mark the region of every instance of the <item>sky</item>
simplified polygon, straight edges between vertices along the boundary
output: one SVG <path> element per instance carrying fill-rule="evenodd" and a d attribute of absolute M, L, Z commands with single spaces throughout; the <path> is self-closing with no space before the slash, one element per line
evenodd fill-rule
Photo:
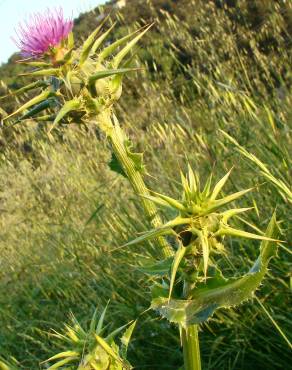
<path fill-rule="evenodd" d="M 73 14 L 74 19 L 81 13 L 88 11 L 101 4 L 106 2 L 103 0 L 0 0 L 0 64 L 5 63 L 12 54 L 17 51 L 17 48 L 11 39 L 11 37 L 15 36 L 15 29 L 18 26 L 19 22 L 27 18 L 31 13 L 40 12 L 48 8 L 50 8 L 62 6 L 65 15 L 69 17 Z"/>

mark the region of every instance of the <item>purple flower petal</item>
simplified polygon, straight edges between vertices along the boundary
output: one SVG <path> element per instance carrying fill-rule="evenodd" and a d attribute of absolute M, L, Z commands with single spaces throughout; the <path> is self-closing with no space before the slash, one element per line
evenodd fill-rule
<path fill-rule="evenodd" d="M 66 38 L 73 28 L 73 23 L 72 19 L 64 19 L 63 9 L 61 8 L 52 11 L 48 9 L 44 14 L 38 13 L 30 16 L 29 21 L 25 21 L 23 24 L 19 24 L 18 30 L 16 32 L 17 38 L 18 40 L 12 39 L 21 51 L 21 54 L 26 57 L 38 57 L 46 53 L 50 48 L 58 45 L 62 40 Z"/>

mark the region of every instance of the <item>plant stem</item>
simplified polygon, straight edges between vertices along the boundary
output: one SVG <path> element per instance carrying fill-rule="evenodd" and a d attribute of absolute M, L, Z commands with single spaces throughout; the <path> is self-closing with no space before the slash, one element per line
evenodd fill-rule
<path fill-rule="evenodd" d="M 135 168 L 135 164 L 128 154 L 126 150 L 124 142 L 125 142 L 124 136 L 117 122 L 116 121 L 114 126 L 111 122 L 111 128 L 106 130 L 112 146 L 114 152 L 129 180 L 136 194 L 141 195 L 148 196 L 150 194 L 145 184 L 140 172 Z M 162 221 L 157 211 L 155 204 L 147 199 L 141 197 L 141 201 L 145 212 L 152 226 L 155 228 L 162 226 Z M 161 248 L 161 252 L 164 257 L 168 257 L 173 254 L 172 249 L 165 239 L 162 237 L 157 238 L 158 243 Z"/>
<path fill-rule="evenodd" d="M 200 353 L 198 333 L 198 326 L 196 325 L 192 325 L 184 329 L 183 327 L 182 332 L 182 340 L 184 359 L 184 370 L 201 370 L 201 364 Z"/>

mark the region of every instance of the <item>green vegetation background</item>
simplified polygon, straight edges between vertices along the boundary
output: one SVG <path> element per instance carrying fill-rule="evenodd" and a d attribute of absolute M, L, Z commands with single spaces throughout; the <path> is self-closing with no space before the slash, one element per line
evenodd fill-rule
<path fill-rule="evenodd" d="M 135 63 L 145 67 L 144 71 L 133 75 L 125 81 L 123 96 L 117 109 L 120 120 L 139 150 L 144 150 L 150 188 L 173 195 L 179 194 L 179 169 L 185 169 L 186 157 L 203 177 L 212 169 L 217 179 L 234 165 L 230 191 L 256 186 L 255 191 L 240 203 L 242 207 L 252 205 L 256 208 L 244 221 L 256 224 L 263 230 L 276 207 L 286 241 L 291 240 L 291 205 L 279 188 L 263 178 L 258 167 L 241 156 L 218 130 L 223 129 L 266 164 L 273 175 L 289 184 L 291 180 L 291 81 L 292 3 L 288 0 L 216 0 L 156 0 L 150 1 L 130 0 L 124 8 L 111 15 L 119 20 L 112 37 L 119 37 L 141 24 L 155 21 L 155 25 L 139 45 Z M 39 369 L 38 363 L 60 349 L 51 334 L 53 329 L 59 330 L 67 322 L 70 311 L 84 324 L 88 323 L 96 306 L 101 308 L 110 298 L 111 302 L 107 319 L 110 326 L 117 326 L 138 317 L 149 306 L 149 278 L 135 269 L 142 255 L 153 255 L 155 246 L 148 244 L 115 251 L 112 250 L 148 227 L 141 215 L 139 200 L 132 192 L 126 180 L 109 169 L 110 149 L 94 127 L 73 127 L 59 132 L 53 145 L 49 142 L 41 124 L 31 120 L 24 124 L 0 130 L 0 355 L 17 357 L 24 369 Z M 221 310 L 203 326 L 200 335 L 204 370 L 291 369 L 291 350 L 255 298 L 235 310 Z M 178 369 L 182 363 L 177 329 L 148 311 L 140 317 L 130 350 L 130 360 L 137 369 Z M 261 290 L 255 294 L 286 335 L 291 337 L 291 298 L 290 293 L 291 251 L 281 247 Z M 229 262 L 227 274 L 241 273 L 247 270 L 258 254 L 259 244 L 255 241 L 233 241 L 229 246 L 234 258 Z M 18 57 L 12 56 L 9 63 L 0 67 L 1 95 L 20 87 L 26 80 L 16 76 L 25 68 L 15 63 Z M 81 15 L 75 22 L 75 33 L 80 43 L 98 23 L 100 10 Z M 24 99 L 10 97 L 0 100 L 1 109 L 10 112 Z M 103 11 L 111 9 L 114 2 L 107 5 Z"/>

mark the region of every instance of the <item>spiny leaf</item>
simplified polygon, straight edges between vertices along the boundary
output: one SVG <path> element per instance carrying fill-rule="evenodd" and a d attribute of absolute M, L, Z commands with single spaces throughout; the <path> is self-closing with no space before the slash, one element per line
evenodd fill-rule
<path fill-rule="evenodd" d="M 188 166 L 188 173 L 189 187 L 191 192 L 193 193 L 197 191 L 198 190 L 198 186 L 196 177 L 189 163 Z M 184 186 L 184 182 L 185 182 L 184 180 L 183 184 Z M 183 177 L 185 180 L 184 176 Z"/>
<path fill-rule="evenodd" d="M 89 85 L 91 85 L 96 81 L 100 79 L 106 78 L 115 75 L 121 75 L 126 73 L 136 71 L 140 69 L 138 68 L 124 68 L 120 69 L 110 69 L 99 71 L 89 77 L 88 82 Z"/>
<path fill-rule="evenodd" d="M 218 276 L 210 279 L 193 289 L 189 300 L 185 300 L 171 299 L 170 301 L 164 296 L 153 298 L 151 306 L 152 308 L 159 311 L 161 315 L 170 321 L 178 324 L 184 327 L 194 324 L 199 324 L 207 320 L 214 312 L 217 308 L 226 307 L 230 307 L 238 305 L 252 296 L 253 292 L 258 288 L 267 270 L 269 260 L 276 255 L 277 249 L 277 244 L 269 240 L 278 236 L 278 227 L 276 222 L 276 218 L 274 214 L 267 228 L 265 236 L 266 239 L 261 243 L 260 254 L 258 258 L 248 273 L 240 278 L 228 279 Z"/>
<path fill-rule="evenodd" d="M 113 59 L 112 64 L 114 68 L 118 68 L 118 67 L 124 58 L 134 46 L 143 36 L 152 26 L 152 24 L 151 24 L 143 31 L 127 44 Z"/>
<path fill-rule="evenodd" d="M 99 63 L 100 62 L 101 62 L 115 51 L 117 48 L 128 40 L 132 38 L 135 34 L 141 31 L 141 29 L 145 29 L 144 28 L 143 26 L 142 28 L 135 31 L 131 33 L 116 41 L 104 49 L 103 50 L 98 56 Z"/>
<path fill-rule="evenodd" d="M 212 180 L 212 173 L 211 173 L 207 180 L 204 188 L 202 194 L 203 198 L 208 197 L 210 193 L 210 191 Z"/>
<path fill-rule="evenodd" d="M 176 226 L 185 224 L 189 223 L 191 219 L 187 218 L 184 218 L 178 217 L 173 220 L 168 222 L 161 227 L 154 229 L 144 233 L 140 236 L 133 240 L 123 245 L 122 247 L 124 247 L 136 244 L 144 241 L 153 239 L 158 237 L 159 236 L 171 234 L 176 235 L 176 234 L 173 229 Z"/>
<path fill-rule="evenodd" d="M 64 64 L 64 62 L 68 62 L 70 60 L 74 50 L 73 46 L 72 48 L 69 49 L 64 55 L 62 60 L 60 64 Z"/>
<path fill-rule="evenodd" d="M 172 207 L 168 202 L 167 202 L 158 197 L 153 196 L 149 195 L 140 195 L 141 197 L 149 200 L 163 207 L 173 208 Z"/>
<path fill-rule="evenodd" d="M 221 199 L 217 200 L 213 200 L 204 212 L 204 214 L 206 214 L 212 212 L 225 205 L 241 197 L 245 194 L 253 190 L 253 188 L 248 188 L 250 189 L 243 190 L 227 196 Z"/>
<path fill-rule="evenodd" d="M 98 323 L 95 329 L 95 321 L 96 320 L 92 320 L 90 327 L 90 331 L 94 332 L 93 331 L 95 330 L 96 334 L 100 334 L 103 328 L 103 326 L 104 320 L 109 303 L 109 301 L 108 301 L 101 315 L 100 316 Z"/>
<path fill-rule="evenodd" d="M 121 356 L 125 359 L 126 359 L 128 346 L 134 329 L 136 325 L 137 321 L 136 319 L 127 329 L 121 338 L 121 344 L 122 342 L 121 351 Z"/>
<path fill-rule="evenodd" d="M 49 133 L 53 130 L 56 125 L 60 122 L 63 117 L 72 111 L 79 109 L 81 105 L 81 103 L 78 98 L 75 98 L 71 100 L 66 102 L 58 113 L 49 131 Z"/>
<path fill-rule="evenodd" d="M 70 362 L 74 360 L 78 359 L 78 357 L 68 357 L 70 358 L 66 358 L 60 361 L 59 361 L 53 365 L 47 368 L 47 370 L 52 370 L 57 369 L 64 365 L 65 365 Z"/>
<path fill-rule="evenodd" d="M 112 342 L 115 337 L 129 325 L 127 324 L 124 325 L 118 328 L 113 331 L 105 338 L 106 342 Z"/>
<path fill-rule="evenodd" d="M 10 94 L 0 97 L 0 99 L 3 99 L 9 96 L 13 96 L 21 94 L 26 92 L 37 88 L 46 86 L 48 85 L 47 82 L 43 81 L 37 81 L 32 83 L 31 83 L 21 88 L 11 92 Z"/>
<path fill-rule="evenodd" d="M 107 353 L 109 355 L 118 362 L 123 363 L 122 359 L 118 356 L 118 355 L 104 339 L 97 335 L 95 335 L 95 338 L 98 343 Z"/>
<path fill-rule="evenodd" d="M 11 370 L 13 369 L 4 363 L 5 362 L 0 361 L 0 369 L 3 370 Z"/>
<path fill-rule="evenodd" d="M 4 118 L 5 120 L 12 117 L 12 116 L 16 115 L 33 106 L 49 98 L 50 97 L 56 95 L 52 92 L 50 91 L 45 91 L 33 98 L 27 102 L 19 108 L 16 111 Z"/>
<path fill-rule="evenodd" d="M 15 123 L 17 123 L 25 119 L 32 117 L 37 114 L 51 107 L 53 102 L 53 100 L 52 99 L 48 99 L 36 105 L 30 110 L 18 119 Z"/>
<path fill-rule="evenodd" d="M 209 258 L 209 245 L 207 232 L 204 228 L 199 234 L 200 243 L 202 247 L 203 256 L 204 274 L 205 278 L 206 278 L 208 266 Z"/>
<path fill-rule="evenodd" d="M 226 211 L 222 213 L 222 221 L 225 223 L 227 223 L 228 219 L 238 214 L 243 213 L 252 209 L 254 209 L 254 207 L 247 207 L 249 208 L 245 208 L 231 209 Z"/>
<path fill-rule="evenodd" d="M 101 23 L 89 36 L 85 41 L 82 48 L 81 55 L 79 61 L 79 66 L 82 66 L 87 59 L 89 55 L 95 41 L 95 39 L 98 33 L 104 24 L 107 20 L 109 16 L 107 16 Z"/>
<path fill-rule="evenodd" d="M 176 200 L 172 198 L 159 193 L 153 192 L 151 193 L 155 194 L 155 195 L 160 198 L 167 203 L 168 203 L 168 205 L 181 211 L 186 211 L 186 209 L 183 205 L 183 204 Z"/>
<path fill-rule="evenodd" d="M 174 284 L 177 271 L 182 260 L 185 254 L 186 250 L 186 248 L 180 242 L 180 245 L 175 254 L 172 265 L 170 282 L 169 291 L 169 295 L 168 299 L 172 298 L 171 297 L 172 292 Z"/>
<path fill-rule="evenodd" d="M 215 185 L 215 186 L 213 191 L 210 197 L 210 200 L 215 200 L 218 195 L 224 186 L 229 177 L 231 173 L 232 169 Z"/>
<path fill-rule="evenodd" d="M 75 351 L 63 351 L 65 352 L 61 352 L 57 354 L 42 362 L 43 363 L 48 362 L 62 358 L 73 357 L 75 357 L 79 355 L 79 353 Z"/>
<path fill-rule="evenodd" d="M 214 235 L 217 236 L 223 236 L 225 235 L 236 236 L 244 238 L 260 240 L 266 240 L 270 241 L 279 242 L 279 240 L 275 240 L 262 235 L 259 235 L 248 232 L 241 230 L 236 229 L 228 226 L 227 226 L 219 229 Z"/>
<path fill-rule="evenodd" d="M 28 73 L 20 74 L 20 76 L 59 76 L 60 72 L 60 69 L 58 68 L 46 68 L 48 69 L 44 69 L 33 71 Z"/>
<path fill-rule="evenodd" d="M 99 47 L 101 45 L 108 35 L 112 30 L 115 27 L 116 23 L 115 21 L 114 24 L 105 32 L 95 41 L 92 48 L 91 49 L 91 54 L 94 54 Z"/>
<path fill-rule="evenodd" d="M 15 63 L 27 65 L 34 67 L 51 67 L 53 66 L 52 63 L 43 62 L 39 61 L 25 60 L 20 60 Z"/>
<path fill-rule="evenodd" d="M 181 181 L 184 192 L 184 196 L 187 198 L 185 200 L 189 201 L 190 199 L 191 191 L 189 183 L 186 178 L 182 172 L 180 172 Z M 192 190 L 192 193 L 196 191 L 195 189 L 193 192 Z M 194 181 L 191 183 L 195 183 Z"/>
<path fill-rule="evenodd" d="M 70 51 L 73 47 L 74 49 L 74 33 L 72 32 L 70 32 L 67 39 L 68 45 L 67 45 Z"/>

